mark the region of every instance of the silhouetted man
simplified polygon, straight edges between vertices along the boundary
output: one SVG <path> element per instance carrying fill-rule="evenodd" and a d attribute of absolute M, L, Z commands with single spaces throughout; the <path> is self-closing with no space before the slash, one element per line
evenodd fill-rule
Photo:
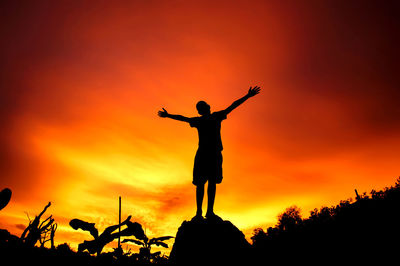
<path fill-rule="evenodd" d="M 169 114 L 163 107 L 158 113 L 159 116 L 165 118 L 165 117 L 189 123 L 191 127 L 197 128 L 199 138 L 198 149 L 195 158 L 193 172 L 193 183 L 196 187 L 196 195 L 197 209 L 196 216 L 192 219 L 202 219 L 202 204 L 204 196 L 204 186 L 208 180 L 208 203 L 206 217 L 208 219 L 218 219 L 213 210 L 216 189 L 216 185 L 222 182 L 222 153 L 223 148 L 220 131 L 221 127 L 221 122 L 226 119 L 228 114 L 248 99 L 256 95 L 260 92 L 260 87 L 251 87 L 246 95 L 232 103 L 229 107 L 221 111 L 211 113 L 210 106 L 204 101 L 199 101 L 196 105 L 197 110 L 201 117 L 194 117 L 190 118 L 180 115 Z"/>

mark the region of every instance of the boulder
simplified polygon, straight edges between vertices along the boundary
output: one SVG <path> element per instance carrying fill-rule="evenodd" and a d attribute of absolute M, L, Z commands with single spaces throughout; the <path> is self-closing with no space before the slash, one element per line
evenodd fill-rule
<path fill-rule="evenodd" d="M 205 219 L 194 221 L 184 221 L 178 230 L 170 256 L 170 262 L 174 264 L 184 264 L 188 265 L 210 263 L 224 264 L 228 263 L 247 262 L 251 257 L 251 246 L 247 241 L 243 233 L 229 221 L 223 221 L 222 219 L 212 220 Z"/>

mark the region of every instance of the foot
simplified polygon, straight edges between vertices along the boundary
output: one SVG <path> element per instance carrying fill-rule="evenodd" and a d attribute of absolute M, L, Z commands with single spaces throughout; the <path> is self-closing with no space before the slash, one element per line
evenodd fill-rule
<path fill-rule="evenodd" d="M 213 212 L 207 212 L 206 217 L 207 220 L 212 221 L 222 221 L 222 218 L 218 216 Z"/>
<path fill-rule="evenodd" d="M 199 221 L 203 221 L 204 219 L 202 215 L 200 214 L 196 214 L 191 220 L 192 222 Z"/>

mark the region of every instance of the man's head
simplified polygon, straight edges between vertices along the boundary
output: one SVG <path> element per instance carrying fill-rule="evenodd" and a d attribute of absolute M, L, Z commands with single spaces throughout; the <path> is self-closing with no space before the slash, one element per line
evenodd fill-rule
<path fill-rule="evenodd" d="M 209 105 L 204 101 L 199 101 L 196 105 L 197 110 L 200 115 L 206 115 L 210 114 L 210 105 Z"/>

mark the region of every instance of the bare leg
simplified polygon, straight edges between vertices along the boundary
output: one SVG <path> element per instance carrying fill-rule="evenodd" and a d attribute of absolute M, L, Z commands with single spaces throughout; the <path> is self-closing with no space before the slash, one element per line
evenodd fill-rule
<path fill-rule="evenodd" d="M 212 182 L 208 182 L 208 192 L 207 190 L 208 198 L 207 215 L 213 215 L 214 213 L 213 208 L 215 199 L 216 189 L 216 183 Z"/>
<path fill-rule="evenodd" d="M 202 185 L 197 185 L 196 188 L 196 199 L 197 209 L 196 216 L 201 216 L 202 214 L 202 206 L 204 195 L 204 184 Z"/>

